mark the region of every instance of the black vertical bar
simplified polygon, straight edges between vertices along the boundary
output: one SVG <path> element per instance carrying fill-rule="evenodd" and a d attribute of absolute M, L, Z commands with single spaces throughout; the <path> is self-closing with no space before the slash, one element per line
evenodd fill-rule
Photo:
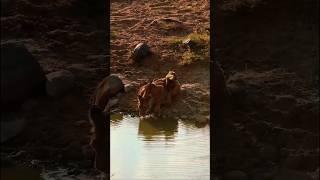
<path fill-rule="evenodd" d="M 107 76 L 110 75 L 110 63 L 111 57 L 110 44 L 110 0 L 105 0 L 106 2 L 106 17 L 104 22 L 106 23 L 106 56 L 107 74 L 106 74 Z M 107 167 L 106 174 L 106 179 L 110 179 L 110 140 L 110 114 L 107 114 L 106 117 L 106 123 L 107 127 L 106 134 L 108 142 L 107 143 L 106 154 L 107 152 L 107 164 L 106 169 Z"/>
<path fill-rule="evenodd" d="M 111 55 L 110 44 L 110 9 L 111 11 L 110 6 L 110 0 L 106 0 L 106 29 L 107 36 L 106 43 L 106 50 L 107 54 L 106 58 L 107 64 L 106 62 L 107 66 L 107 75 L 110 75 L 110 59 Z"/>
<path fill-rule="evenodd" d="M 214 142 L 215 132 L 215 123 L 213 111 L 214 98 L 213 95 L 213 85 L 214 87 L 213 80 L 214 76 L 213 75 L 214 69 L 214 65 L 213 61 L 216 59 L 214 59 L 215 39 L 216 34 L 215 32 L 216 4 L 216 0 L 210 0 L 210 177 L 211 180 L 215 171 L 215 146 Z"/>

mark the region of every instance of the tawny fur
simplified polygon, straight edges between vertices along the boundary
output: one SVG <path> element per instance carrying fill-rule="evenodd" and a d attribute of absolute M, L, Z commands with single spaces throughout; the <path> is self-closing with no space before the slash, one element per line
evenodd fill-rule
<path fill-rule="evenodd" d="M 160 106 L 165 104 L 170 105 L 176 98 L 180 92 L 180 84 L 177 80 L 176 75 L 174 71 L 169 71 L 169 72 L 165 77 L 165 78 L 156 79 L 151 82 L 145 83 L 142 84 L 138 92 L 138 103 L 139 115 L 142 116 L 146 115 L 148 113 L 155 113 L 156 115 L 160 115 Z"/>

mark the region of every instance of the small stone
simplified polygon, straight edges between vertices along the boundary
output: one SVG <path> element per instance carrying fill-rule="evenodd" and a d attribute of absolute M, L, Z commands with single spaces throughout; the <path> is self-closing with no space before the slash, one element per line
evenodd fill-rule
<path fill-rule="evenodd" d="M 133 60 L 133 61 L 138 62 L 139 62 L 150 54 L 151 51 L 149 46 L 145 43 L 140 43 L 137 45 L 136 46 L 132 52 L 131 56 Z"/>

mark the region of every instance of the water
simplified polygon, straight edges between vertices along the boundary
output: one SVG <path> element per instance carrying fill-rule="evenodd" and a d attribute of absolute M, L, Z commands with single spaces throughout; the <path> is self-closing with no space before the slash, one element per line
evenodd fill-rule
<path fill-rule="evenodd" d="M 147 119 L 141 120 L 136 117 L 132 117 L 128 115 L 122 116 L 117 114 L 111 116 L 111 142 L 110 146 L 111 154 L 111 180 L 148 180 L 152 179 L 167 180 L 189 180 L 187 179 L 204 180 L 209 179 L 210 170 L 210 136 L 209 125 L 199 129 L 192 124 L 172 119 Z"/>

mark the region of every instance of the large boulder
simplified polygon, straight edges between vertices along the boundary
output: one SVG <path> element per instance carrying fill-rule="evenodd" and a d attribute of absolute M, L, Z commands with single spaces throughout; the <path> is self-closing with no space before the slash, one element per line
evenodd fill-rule
<path fill-rule="evenodd" d="M 110 99 L 110 98 L 115 96 L 120 92 L 124 92 L 124 85 L 122 81 L 118 76 L 114 75 L 110 75 L 105 78 L 99 83 L 93 96 L 93 100 L 92 104 L 96 105 L 97 106 L 101 109 L 105 109 Z"/>
<path fill-rule="evenodd" d="M 9 42 L 7 43 L 2 43 L 1 46 L 1 104 L 2 108 L 8 108 L 12 105 L 18 105 L 31 96 L 45 92 L 45 84 L 46 78 L 44 73 L 40 65 L 30 52 L 23 45 L 13 42 Z"/>

